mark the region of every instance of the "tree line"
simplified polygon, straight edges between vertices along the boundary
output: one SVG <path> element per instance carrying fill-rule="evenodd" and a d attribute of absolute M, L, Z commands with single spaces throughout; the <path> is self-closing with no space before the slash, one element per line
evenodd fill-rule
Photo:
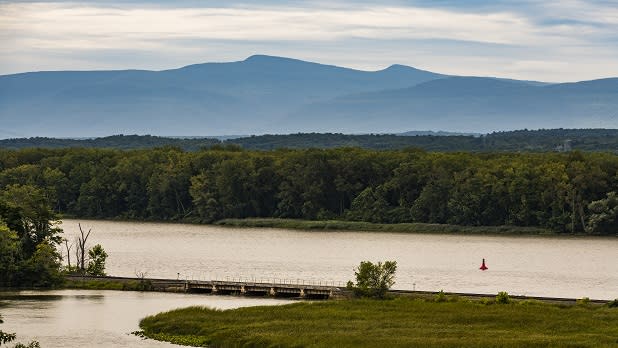
<path fill-rule="evenodd" d="M 500 132 L 483 135 L 446 135 L 442 133 L 428 134 L 408 132 L 415 135 L 405 136 L 401 134 L 369 134 L 307 133 L 249 136 L 228 138 L 221 140 L 213 138 L 175 138 L 145 135 L 117 135 L 98 138 L 76 139 L 64 139 L 37 137 L 33 138 L 0 139 L 0 148 L 20 149 L 33 147 L 52 148 L 68 148 L 72 147 L 130 149 L 141 149 L 168 146 L 175 146 L 187 151 L 194 151 L 220 145 L 236 145 L 245 149 L 268 150 L 287 148 L 299 149 L 318 148 L 356 147 L 379 150 L 400 149 L 408 147 L 422 148 L 428 151 L 461 151 L 480 152 L 499 151 L 522 152 L 544 152 L 563 151 L 572 149 L 586 151 L 606 151 L 618 153 L 618 129 L 543 129 Z"/>
<path fill-rule="evenodd" d="M 79 217 L 169 220 L 180 220 L 210 223 L 226 218 L 268 217 L 314 219 L 335 219 L 387 223 L 415 222 L 477 226 L 515 225 L 543 227 L 559 233 L 580 233 L 615 234 L 618 230 L 618 156 L 606 153 L 432 153 L 414 149 L 377 151 L 354 148 L 251 151 L 235 147 L 218 146 L 189 153 L 174 147 L 125 151 L 105 149 L 42 149 L 0 150 L 0 190 L 6 199 L 20 190 L 29 190 L 50 202 L 54 212 Z"/>

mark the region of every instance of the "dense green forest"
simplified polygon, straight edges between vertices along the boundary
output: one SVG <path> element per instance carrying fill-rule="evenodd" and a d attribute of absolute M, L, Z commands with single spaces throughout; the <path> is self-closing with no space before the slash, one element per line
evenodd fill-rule
<path fill-rule="evenodd" d="M 357 148 L 252 151 L 231 147 L 220 146 L 192 152 L 170 147 L 144 150 L 78 149 L 42 149 L 0 150 L 0 189 L 6 197 L 14 196 L 13 191 L 28 187 L 51 203 L 55 212 L 79 217 L 180 220 L 210 223 L 225 218 L 268 217 L 314 219 L 334 219 L 388 223 L 410 222 L 439 223 L 473 226 L 486 225 L 538 226 L 558 232 L 580 232 L 615 235 L 618 228 L 618 155 L 606 153 L 436 153 L 410 149 L 385 151 L 365 150 Z"/>
<path fill-rule="evenodd" d="M 419 148 L 429 151 L 458 151 L 481 152 L 501 151 L 520 152 L 546 152 L 570 150 L 618 152 L 618 130 L 612 129 L 553 129 L 551 130 L 529 130 L 498 132 L 480 136 L 464 135 L 422 135 L 408 136 L 389 134 L 350 135 L 331 133 L 304 133 L 284 135 L 262 135 L 229 139 L 222 141 L 211 138 L 173 138 L 153 136 L 121 135 L 90 139 L 21 138 L 0 140 L 0 148 L 16 149 L 36 147 L 47 148 L 65 148 L 74 147 L 128 149 L 140 149 L 167 146 L 175 146 L 191 152 L 218 145 L 237 145 L 245 149 L 268 150 L 283 148 L 295 149 L 318 148 L 355 147 L 378 150 L 399 149 L 411 147 Z"/>
<path fill-rule="evenodd" d="M 61 257 L 56 248 L 61 241 L 61 230 L 56 226 L 57 214 L 50 208 L 49 189 L 44 187 L 38 187 L 17 184 L 19 185 L 4 185 L 0 191 L 0 287 L 17 287 L 21 286 L 48 287 L 60 284 L 62 280 L 61 271 Z"/>

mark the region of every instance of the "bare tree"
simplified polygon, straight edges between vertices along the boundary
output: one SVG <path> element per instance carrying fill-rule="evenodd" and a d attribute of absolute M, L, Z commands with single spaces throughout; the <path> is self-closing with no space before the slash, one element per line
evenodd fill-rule
<path fill-rule="evenodd" d="M 76 265 L 82 274 L 85 272 L 86 266 L 86 251 L 87 253 L 86 244 L 87 240 L 91 232 L 90 228 L 86 234 L 85 234 L 80 224 L 78 224 L 80 231 L 80 236 L 77 237 L 76 244 L 76 255 L 77 259 L 76 261 L 77 265 Z"/>
<path fill-rule="evenodd" d="M 71 269 L 71 260 L 70 253 L 72 246 L 73 248 L 74 243 L 68 244 L 68 240 L 66 238 L 63 240 L 64 242 L 67 254 L 67 260 L 69 272 Z"/>

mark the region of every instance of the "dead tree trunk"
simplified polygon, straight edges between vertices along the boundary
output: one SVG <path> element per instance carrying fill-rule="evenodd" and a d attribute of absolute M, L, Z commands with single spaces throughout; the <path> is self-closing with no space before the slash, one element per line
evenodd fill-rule
<path fill-rule="evenodd" d="M 77 245 L 76 254 L 77 258 L 76 263 L 77 261 L 77 266 L 80 272 L 84 274 L 86 268 L 85 263 L 86 265 L 86 243 L 89 236 L 91 232 L 90 228 L 86 234 L 85 234 L 80 224 L 78 224 L 80 231 L 80 236 L 78 236 L 76 241 Z"/>
<path fill-rule="evenodd" d="M 68 270 L 71 271 L 71 262 L 70 253 L 72 246 L 73 248 L 73 242 L 70 246 L 68 243 L 68 241 L 65 237 L 64 242 L 67 254 L 67 256 Z"/>

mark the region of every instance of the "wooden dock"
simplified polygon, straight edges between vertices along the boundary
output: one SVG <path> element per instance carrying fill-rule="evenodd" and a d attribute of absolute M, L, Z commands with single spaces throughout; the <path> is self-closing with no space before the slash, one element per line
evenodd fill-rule
<path fill-rule="evenodd" d="M 329 282 L 303 282 L 302 280 L 290 281 L 278 279 L 256 281 L 251 279 L 201 280 L 177 279 L 147 278 L 117 277 L 109 276 L 101 277 L 72 275 L 65 278 L 72 281 L 101 281 L 123 283 L 147 282 L 151 287 L 152 291 L 159 291 L 197 293 L 225 295 L 264 296 L 306 299 L 324 299 L 347 296 L 351 293 L 341 283 Z M 509 295 L 512 300 L 534 300 L 543 302 L 567 304 L 576 304 L 579 299 L 550 297 Z M 439 292 L 407 290 L 390 290 L 389 294 L 397 296 L 411 296 L 425 298 L 432 298 Z M 460 293 L 446 292 L 443 295 L 474 299 L 495 298 L 495 294 Z M 590 299 L 586 301 L 592 304 L 602 305 L 608 303 L 608 300 Z"/>
<path fill-rule="evenodd" d="M 147 278 L 118 277 L 108 276 L 102 277 L 84 276 L 73 275 L 66 278 L 72 281 L 109 281 L 121 283 L 138 282 L 148 282 L 154 291 L 162 291 L 230 295 L 263 296 L 316 299 L 326 299 L 341 295 L 345 289 L 340 286 L 336 286 L 333 282 L 319 282 L 307 283 L 300 281 L 294 282 L 275 279 L 271 281 L 261 281 L 257 282 L 249 279 L 243 280 L 199 280 L 177 279 Z"/>

